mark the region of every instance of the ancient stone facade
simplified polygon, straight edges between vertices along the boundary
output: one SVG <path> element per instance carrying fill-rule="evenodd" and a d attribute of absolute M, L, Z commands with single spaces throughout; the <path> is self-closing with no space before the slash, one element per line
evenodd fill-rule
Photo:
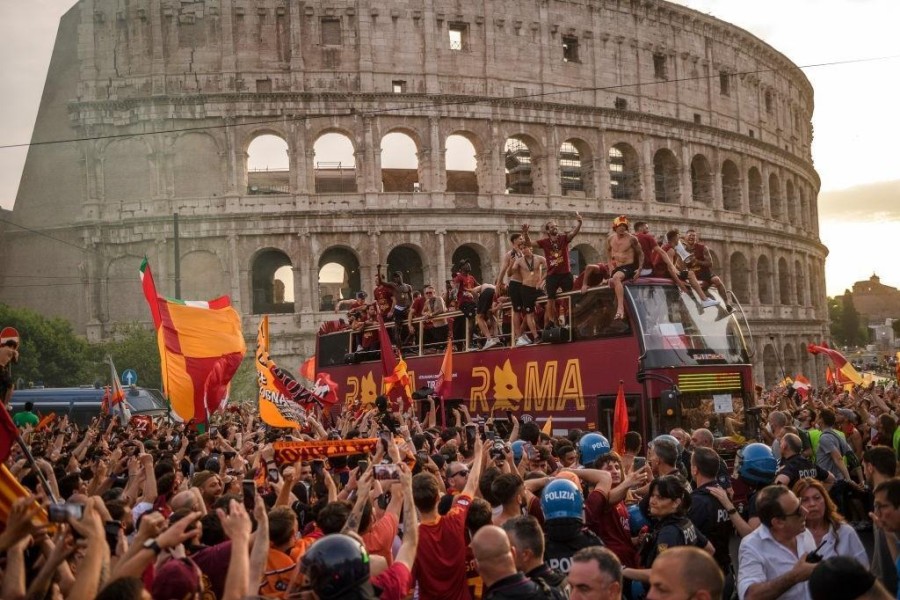
<path fill-rule="evenodd" d="M 895 319 L 900 318 L 900 290 L 882 283 L 877 275 L 873 274 L 869 280 L 855 282 L 852 287 L 852 295 L 854 307 L 871 325 L 883 324 L 886 319 Z"/>
<path fill-rule="evenodd" d="M 311 352 L 314 326 L 334 313 L 326 310 L 337 295 L 372 285 L 376 263 L 402 268 L 417 283 L 447 279 L 454 261 L 465 256 L 476 262 L 481 278 L 492 280 L 508 234 L 525 222 L 538 226 L 551 217 L 570 227 L 576 209 L 586 217 L 577 248 L 580 263 L 597 261 L 613 215 L 649 221 L 654 232 L 696 226 L 715 255 L 716 268 L 736 294 L 748 318 L 759 383 L 779 380 L 779 367 L 817 377 L 804 346 L 827 335 L 823 260 L 827 251 L 818 238 L 817 195 L 820 183 L 811 161 L 813 90 L 800 70 L 774 49 L 739 28 L 686 8 L 657 0 L 306 0 L 80 0 L 61 21 L 33 141 L 78 140 L 31 146 L 12 220 L 28 229 L 8 227 L 3 233 L 0 300 L 68 318 L 92 339 L 107 336 L 116 322 L 149 319 L 136 276 L 140 257 L 149 256 L 163 293 L 174 295 L 173 212 L 180 215 L 182 295 L 185 299 L 231 294 L 252 340 L 259 313 L 272 312 L 273 355 L 300 358 Z M 283 138 L 288 148 L 289 170 L 264 176 L 248 172 L 248 146 L 263 133 Z M 417 169 L 382 175 L 381 139 L 396 131 L 416 143 Z M 356 167 L 344 172 L 317 163 L 314 146 L 327 133 L 341 133 L 352 143 Z M 454 135 L 467 139 L 478 162 L 473 174 L 446 170 L 446 143 Z M 346 286 L 319 286 L 319 269 L 331 261 L 345 266 Z M 293 272 L 293 303 L 275 283 L 275 271 L 286 266 Z"/>

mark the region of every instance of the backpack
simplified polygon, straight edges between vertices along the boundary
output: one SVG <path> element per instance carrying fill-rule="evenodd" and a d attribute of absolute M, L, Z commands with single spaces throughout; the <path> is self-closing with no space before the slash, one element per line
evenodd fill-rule
<path fill-rule="evenodd" d="M 846 440 L 840 436 L 837 435 L 833 430 L 829 429 L 830 430 L 823 431 L 822 434 L 830 434 L 838 440 L 840 451 L 848 470 L 851 474 L 855 470 L 861 467 L 859 459 Z"/>

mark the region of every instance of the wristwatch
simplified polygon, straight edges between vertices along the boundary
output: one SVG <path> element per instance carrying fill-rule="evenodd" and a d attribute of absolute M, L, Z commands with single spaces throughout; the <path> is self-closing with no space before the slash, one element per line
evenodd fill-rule
<path fill-rule="evenodd" d="M 727 510 L 727 514 L 730 515 L 736 514 L 738 512 L 736 508 L 732 507 L 731 509 Z"/>
<path fill-rule="evenodd" d="M 151 550 L 158 556 L 161 553 L 162 549 L 159 544 L 156 538 L 150 538 L 143 543 L 143 548 Z"/>

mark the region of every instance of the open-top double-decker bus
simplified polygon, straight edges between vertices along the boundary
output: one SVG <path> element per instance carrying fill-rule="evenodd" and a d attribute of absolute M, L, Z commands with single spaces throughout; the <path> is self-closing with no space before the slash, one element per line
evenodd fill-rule
<path fill-rule="evenodd" d="M 506 411 L 531 416 L 541 423 L 552 415 L 552 427 L 557 434 L 572 428 L 599 430 L 609 435 L 619 382 L 623 381 L 631 428 L 641 432 L 645 440 L 682 423 L 696 428 L 702 425 L 701 415 L 732 410 L 739 415 L 753 405 L 754 389 L 747 343 L 736 315 L 728 312 L 722 304 L 704 309 L 694 295 L 682 294 L 670 280 L 647 278 L 625 284 L 626 319 L 615 319 L 616 305 L 613 289 L 606 287 L 562 294 L 557 299 L 568 322 L 556 341 L 517 347 L 509 331 L 510 306 L 503 306 L 503 344 L 483 351 L 473 339 L 474 322 L 458 312 L 443 315 L 465 320 L 465 336 L 454 342 L 452 395 L 445 402 L 464 401 L 472 415 L 504 415 Z M 379 350 L 359 351 L 359 334 L 346 329 L 318 335 L 317 365 L 339 385 L 342 401 L 370 403 L 384 389 Z M 440 371 L 446 343 L 423 344 L 424 321 L 416 320 L 419 342 L 402 348 L 415 389 L 434 385 Z"/>

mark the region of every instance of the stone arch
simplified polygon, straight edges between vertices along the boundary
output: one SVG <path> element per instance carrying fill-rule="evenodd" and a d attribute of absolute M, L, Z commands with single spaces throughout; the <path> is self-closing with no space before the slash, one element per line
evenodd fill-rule
<path fill-rule="evenodd" d="M 659 203 L 676 204 L 680 201 L 681 186 L 679 162 L 674 153 L 669 148 L 661 148 L 655 154 L 653 160 L 655 195 L 655 200 Z"/>
<path fill-rule="evenodd" d="M 791 304 L 791 300 L 790 296 L 791 290 L 791 279 L 787 261 L 783 256 L 778 261 L 779 294 L 779 300 L 782 305 L 787 305 Z"/>
<path fill-rule="evenodd" d="M 280 279 L 276 279 L 276 271 L 285 266 L 293 268 L 291 260 L 286 253 L 278 249 L 269 248 L 258 251 L 252 259 L 251 264 L 251 293 L 253 314 L 281 314 L 294 312 L 294 302 L 286 302 L 285 295 L 286 282 Z"/>
<path fill-rule="evenodd" d="M 360 187 L 360 171 L 357 167 L 356 160 L 356 145 L 352 133 L 340 128 L 330 127 L 320 130 L 313 138 L 312 152 L 313 162 L 312 167 L 314 174 L 316 194 L 331 194 L 356 193 Z"/>
<path fill-rule="evenodd" d="M 222 196 L 224 189 L 225 174 L 219 145 L 214 137 L 204 132 L 187 132 L 177 137 L 173 144 L 173 183 L 175 196 L 181 198 Z"/>
<path fill-rule="evenodd" d="M 404 244 L 393 247 L 387 257 L 387 277 L 390 277 L 393 272 L 400 271 L 403 275 L 404 282 L 412 286 L 413 290 L 421 290 L 425 285 L 424 279 L 423 254 L 421 249 L 411 244 Z"/>
<path fill-rule="evenodd" d="M 754 166 L 749 169 L 748 174 L 749 207 L 751 213 L 760 216 L 764 216 L 765 212 L 762 178 L 759 170 Z"/>
<path fill-rule="evenodd" d="M 145 321 L 149 320 L 150 314 L 145 304 L 134 300 L 143 296 L 140 279 L 134 276 L 142 261 L 142 257 L 131 255 L 123 255 L 110 260 L 106 267 L 106 273 L 103 303 L 105 310 L 103 316 L 104 321 L 110 323 Z M 160 281 L 156 284 L 162 293 L 168 291 L 168 281 Z"/>
<path fill-rule="evenodd" d="M 810 219 L 808 199 L 805 187 L 802 184 L 798 186 L 800 210 L 800 221 L 797 225 L 801 225 L 803 229 L 808 231 L 810 228 Z"/>
<path fill-rule="evenodd" d="M 261 130 L 250 138 L 246 146 L 246 168 L 247 194 L 254 195 L 288 194 L 291 190 L 291 153 L 289 144 L 283 135 L 267 130 Z"/>
<path fill-rule="evenodd" d="M 741 198 L 742 194 L 740 176 L 740 172 L 736 164 L 730 160 L 726 160 L 722 163 L 721 176 L 722 186 L 723 208 L 730 211 L 741 212 Z"/>
<path fill-rule="evenodd" d="M 593 197 L 593 156 L 590 144 L 578 138 L 570 138 L 561 145 L 559 151 L 559 161 L 560 183 L 562 194 L 583 197 Z"/>
<path fill-rule="evenodd" d="M 570 260 L 572 272 L 576 274 L 583 272 L 586 266 L 590 264 L 595 264 L 600 262 L 600 252 L 590 244 L 583 243 L 573 247 L 570 251 Z"/>
<path fill-rule="evenodd" d="M 781 188 L 779 176 L 774 172 L 770 174 L 768 183 L 769 191 L 770 217 L 774 219 L 781 219 L 786 216 L 784 209 L 783 199 L 781 193 Z"/>
<path fill-rule="evenodd" d="M 467 131 L 460 130 L 450 133 L 445 140 L 445 161 L 446 191 L 451 193 L 478 194 L 480 190 L 478 157 L 482 152 L 482 144 L 476 135 Z"/>
<path fill-rule="evenodd" d="M 380 147 L 381 157 L 381 178 L 382 192 L 388 192 L 411 193 L 421 191 L 422 177 L 419 155 L 421 147 L 418 134 L 412 130 L 397 127 L 387 131 L 381 139 Z"/>
<path fill-rule="evenodd" d="M 793 379 L 800 371 L 797 354 L 796 354 L 794 346 L 790 343 L 786 343 L 783 348 L 782 357 L 786 376 Z"/>
<path fill-rule="evenodd" d="M 756 272 L 757 274 L 757 290 L 759 302 L 766 305 L 773 304 L 772 273 L 769 258 L 765 255 L 760 255 L 757 260 Z"/>
<path fill-rule="evenodd" d="M 713 201 L 713 176 L 709 161 L 703 154 L 696 154 L 691 161 L 690 169 L 692 192 L 692 198 L 694 202 L 707 205 L 711 205 Z"/>
<path fill-rule="evenodd" d="M 785 182 L 785 214 L 794 226 L 799 229 L 802 228 L 802 215 L 801 208 L 796 197 L 796 189 L 792 180 L 789 177 Z"/>
<path fill-rule="evenodd" d="M 729 266 L 730 288 L 733 293 L 741 303 L 746 303 L 750 301 L 750 283 L 749 279 L 750 271 L 747 259 L 742 252 L 736 251 L 731 254 L 729 261 Z"/>
<path fill-rule="evenodd" d="M 467 242 L 457 247 L 452 254 L 451 263 L 451 273 L 455 275 L 462 260 L 468 261 L 471 266 L 471 273 L 479 283 L 485 282 L 485 276 L 490 276 L 491 259 L 485 247 L 477 243 L 471 242 Z"/>
<path fill-rule="evenodd" d="M 640 161 L 639 156 L 632 146 L 624 142 L 619 142 L 610 147 L 608 154 L 610 183 L 611 187 L 611 198 L 619 200 L 638 200 L 641 195 Z"/>
<path fill-rule="evenodd" d="M 181 255 L 181 286 L 183 298 L 193 300 L 207 300 L 228 294 L 230 290 L 227 280 L 227 273 L 219 256 L 213 252 L 206 250 L 194 250 Z"/>
<path fill-rule="evenodd" d="M 511 194 L 540 194 L 544 192 L 543 174 L 541 166 L 542 154 L 540 145 L 536 139 L 526 134 L 517 133 L 508 137 L 504 144 L 504 159 L 506 175 L 506 193 Z"/>
<path fill-rule="evenodd" d="M 770 343 L 764 346 L 763 355 L 764 386 L 767 388 L 774 388 L 781 380 L 778 356 L 774 345 Z"/>
<path fill-rule="evenodd" d="M 794 267 L 794 273 L 796 292 L 796 301 L 799 306 L 806 306 L 808 302 L 806 286 L 806 275 L 800 260 L 795 260 Z"/>
<path fill-rule="evenodd" d="M 336 303 L 341 300 L 353 298 L 357 292 L 363 291 L 360 270 L 360 262 L 358 254 L 350 247 L 340 245 L 327 248 L 319 257 L 317 275 L 319 310 L 325 311 L 334 309 Z"/>
<path fill-rule="evenodd" d="M 103 180 L 103 194 L 106 201 L 130 202 L 155 196 L 157 188 L 153 167 L 152 150 L 143 140 L 135 138 L 113 139 L 105 148 L 102 154 Z"/>

